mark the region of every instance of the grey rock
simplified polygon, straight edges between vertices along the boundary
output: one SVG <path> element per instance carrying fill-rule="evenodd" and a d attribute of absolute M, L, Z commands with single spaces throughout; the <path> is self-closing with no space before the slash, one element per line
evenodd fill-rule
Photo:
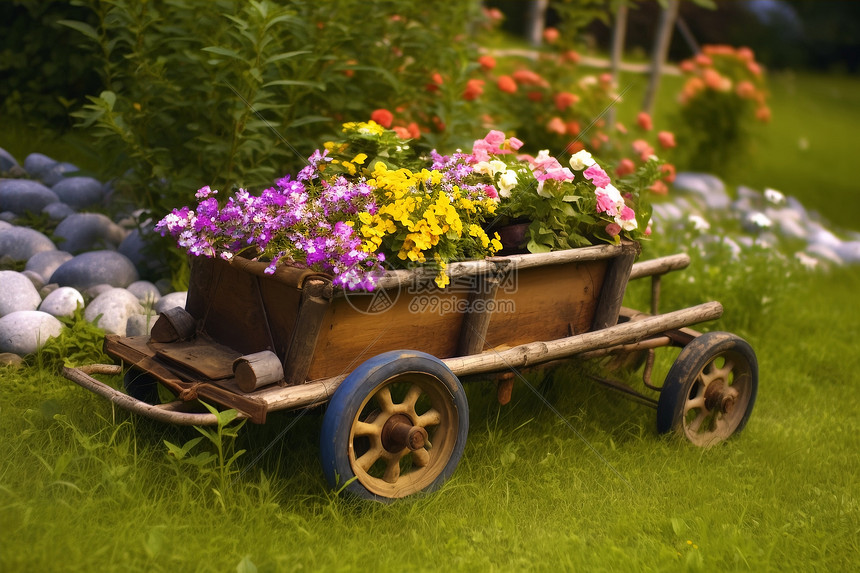
<path fill-rule="evenodd" d="M 58 336 L 62 332 L 63 326 L 59 320 L 49 314 L 35 310 L 22 310 L 3 316 L 0 320 L 0 352 L 8 352 L 23 356 L 35 352 L 44 345 L 49 338 Z"/>
<path fill-rule="evenodd" d="M 83 253 L 62 264 L 52 275 L 48 282 L 55 282 L 62 286 L 71 286 L 82 290 L 101 283 L 106 283 L 116 287 L 124 287 L 139 279 L 138 274 L 134 266 L 128 258 L 118 252 L 103 250 Z"/>
<path fill-rule="evenodd" d="M 19 227 L 13 226 L 5 229 L 0 229 L 0 254 L 8 256 L 18 261 L 27 261 L 38 253 L 48 251 L 52 251 L 56 250 L 54 243 L 45 235 L 35 230 L 24 227 Z"/>
<path fill-rule="evenodd" d="M 2 230 L 13 227 L 15 226 L 9 222 L 0 220 L 0 230 Z"/>
<path fill-rule="evenodd" d="M 822 243 L 809 244 L 805 252 L 814 257 L 831 262 L 837 265 L 842 265 L 844 260 L 837 254 L 835 250 L 829 246 Z"/>
<path fill-rule="evenodd" d="M 38 178 L 47 173 L 52 169 L 59 165 L 59 162 L 41 153 L 31 153 L 25 158 L 24 165 L 25 170 L 32 176 Z"/>
<path fill-rule="evenodd" d="M 711 174 L 687 172 L 677 173 L 673 186 L 678 190 L 684 191 L 697 196 L 711 209 L 727 209 L 732 201 L 727 194 L 724 183 L 717 177 Z"/>
<path fill-rule="evenodd" d="M 173 286 L 171 280 L 167 278 L 161 278 L 156 281 L 155 284 L 161 294 L 164 295 L 173 292 Z"/>
<path fill-rule="evenodd" d="M 840 239 L 832 232 L 819 223 L 813 221 L 806 224 L 809 231 L 809 243 L 821 244 L 829 247 L 834 250 L 842 244 L 842 240 Z"/>
<path fill-rule="evenodd" d="M 23 361 L 22 357 L 16 354 L 11 353 L 7 352 L 2 352 L 4 353 L 0 353 L 0 366 L 7 367 L 17 368 L 23 365 Z"/>
<path fill-rule="evenodd" d="M 838 256 L 847 263 L 855 264 L 860 262 L 860 240 L 856 241 L 847 241 L 840 244 L 835 250 Z"/>
<path fill-rule="evenodd" d="M 739 185 L 736 190 L 738 199 L 747 199 L 754 202 L 761 202 L 763 198 L 762 194 L 754 189 L 741 185 Z"/>
<path fill-rule="evenodd" d="M 21 179 L 6 179 L 0 181 L 0 210 L 9 211 L 18 215 L 29 213 L 39 214 L 46 205 L 59 201 L 58 197 L 51 189 L 36 181 Z"/>
<path fill-rule="evenodd" d="M 73 255 L 65 251 L 53 249 L 37 252 L 27 259 L 25 270 L 34 272 L 39 274 L 42 279 L 43 283 L 48 282 L 56 269 L 65 262 L 72 259 Z"/>
<path fill-rule="evenodd" d="M 26 277 L 27 277 L 34 286 L 38 292 L 45 284 L 44 279 L 37 272 L 24 270 L 21 274 Z"/>
<path fill-rule="evenodd" d="M 84 307 L 84 299 L 80 292 L 71 287 L 60 287 L 48 294 L 39 306 L 38 310 L 42 311 L 57 317 L 67 317 L 72 316 L 79 306 Z"/>
<path fill-rule="evenodd" d="M 58 284 L 54 283 L 49 283 L 42 287 L 39 291 L 39 293 L 43 300 L 52 292 L 60 288 Z"/>
<path fill-rule="evenodd" d="M 103 293 L 116 287 L 106 283 L 102 283 L 100 284 L 94 285 L 84 290 L 83 294 L 85 295 L 87 299 L 91 300 L 97 297 Z"/>
<path fill-rule="evenodd" d="M 75 213 L 75 210 L 70 206 L 62 202 L 55 202 L 47 205 L 42 209 L 42 213 L 46 214 L 51 219 L 55 221 L 61 221 L 67 217 Z"/>
<path fill-rule="evenodd" d="M 788 196 L 786 199 L 786 203 L 788 208 L 796 213 L 800 218 L 800 220 L 805 222 L 810 220 L 810 216 L 809 213 L 802 203 L 799 200 L 792 196 Z"/>
<path fill-rule="evenodd" d="M 9 171 L 13 167 L 18 165 L 17 161 L 9 152 L 2 148 L 0 148 L 0 171 Z"/>
<path fill-rule="evenodd" d="M 31 281 L 23 274 L 13 271 L 0 271 L 0 316 L 4 316 L 18 311 L 27 310 L 36 310 L 41 302 L 41 297 Z"/>
<path fill-rule="evenodd" d="M 136 296 L 141 303 L 145 305 L 151 305 L 157 302 L 161 297 L 161 293 L 156 285 L 148 281 L 137 281 L 127 286 L 127 290 Z"/>
<path fill-rule="evenodd" d="M 157 319 L 157 315 L 153 314 L 134 314 L 129 316 L 126 327 L 126 336 L 135 336 L 150 335 L 153 327 Z"/>
<path fill-rule="evenodd" d="M 144 309 L 140 304 L 136 296 L 123 288 L 114 288 L 104 292 L 91 301 L 84 313 L 86 320 L 93 322 L 101 315 L 96 324 L 107 333 L 126 336 L 128 319 L 131 315 L 144 313 Z"/>
<path fill-rule="evenodd" d="M 2 211 L 0 214 L 0 222 L 13 223 L 18 219 L 16 214 L 10 211 Z"/>
<path fill-rule="evenodd" d="M 52 188 L 61 201 L 76 209 L 81 209 L 99 203 L 103 198 L 103 184 L 94 178 L 90 177 L 75 176 L 65 178 L 55 184 Z"/>
<path fill-rule="evenodd" d="M 106 216 L 99 213 L 77 213 L 68 216 L 59 223 L 54 232 L 58 247 L 74 254 L 99 249 L 115 249 L 125 237 L 125 231 Z"/>
<path fill-rule="evenodd" d="M 658 203 L 653 205 L 653 215 L 656 220 L 668 222 L 681 220 L 684 216 L 684 214 L 680 208 L 673 203 Z"/>
<path fill-rule="evenodd" d="M 177 307 L 185 308 L 187 297 L 187 291 L 181 291 L 179 292 L 170 293 L 161 297 L 157 303 L 155 303 L 154 308 L 156 312 L 161 313 L 172 308 Z"/>
<path fill-rule="evenodd" d="M 160 276 L 170 272 L 164 259 L 154 256 L 151 249 L 147 250 L 146 236 L 151 236 L 151 231 L 142 231 L 136 228 L 131 230 L 119 246 L 118 251 L 128 257 L 135 265 L 141 275 L 148 276 Z"/>

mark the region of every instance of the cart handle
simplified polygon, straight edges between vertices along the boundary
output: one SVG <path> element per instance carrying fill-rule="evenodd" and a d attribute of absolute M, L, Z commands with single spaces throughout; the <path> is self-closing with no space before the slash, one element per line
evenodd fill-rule
<path fill-rule="evenodd" d="M 134 413 L 154 419 L 161 422 L 188 426 L 217 425 L 218 421 L 217 417 L 211 413 L 195 413 L 174 411 L 170 409 L 175 403 L 159 405 L 152 405 L 134 398 L 103 383 L 89 375 L 93 373 L 110 374 L 118 374 L 122 371 L 120 366 L 100 364 L 94 364 L 76 368 L 64 367 L 62 372 L 63 376 L 83 387 L 106 398 L 115 404 Z M 237 418 L 244 418 L 248 416 L 240 412 Z"/>
<path fill-rule="evenodd" d="M 669 272 L 683 269 L 689 266 L 691 260 L 689 255 L 682 253 L 658 258 L 646 261 L 635 263 L 632 267 L 629 278 L 631 280 L 645 277 L 665 274 Z"/>

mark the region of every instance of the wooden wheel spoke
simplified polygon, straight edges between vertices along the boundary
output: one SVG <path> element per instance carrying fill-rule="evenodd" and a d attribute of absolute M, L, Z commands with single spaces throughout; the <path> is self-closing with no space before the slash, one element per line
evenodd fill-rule
<path fill-rule="evenodd" d="M 414 412 L 415 405 L 418 399 L 423 392 L 422 388 L 416 384 L 413 384 L 410 388 L 403 400 L 402 405 L 406 406 L 410 411 Z"/>
<path fill-rule="evenodd" d="M 690 422 L 689 427 L 690 432 L 694 433 L 694 434 L 698 433 L 703 423 L 708 415 L 708 411 L 703 407 L 698 414 L 695 419 Z"/>
<path fill-rule="evenodd" d="M 729 376 L 732 372 L 734 368 L 734 363 L 727 358 L 722 368 L 718 369 L 714 369 L 725 382 L 728 386 L 729 380 Z"/>
<path fill-rule="evenodd" d="M 694 409 L 705 409 L 705 400 L 704 395 L 701 393 L 694 398 L 687 400 L 685 407 L 685 412 Z"/>
<path fill-rule="evenodd" d="M 390 389 L 386 386 L 384 386 L 375 394 L 374 398 L 381 410 L 389 414 L 394 413 L 395 409 L 390 392 Z"/>
<path fill-rule="evenodd" d="M 383 476 L 383 480 L 388 483 L 392 484 L 396 482 L 400 476 L 400 456 L 394 456 L 388 459 L 388 463 Z"/>
<path fill-rule="evenodd" d="M 431 409 L 416 418 L 416 425 L 423 427 L 434 426 L 441 424 L 442 418 L 441 413 L 434 409 Z"/>
<path fill-rule="evenodd" d="M 375 424 L 360 421 L 356 421 L 353 427 L 353 431 L 355 436 L 376 436 L 381 434 L 381 428 Z"/>
<path fill-rule="evenodd" d="M 412 452 L 413 464 L 418 467 L 425 467 L 429 464 L 430 460 L 430 453 L 425 449 L 421 448 Z"/>
<path fill-rule="evenodd" d="M 368 472 L 369 470 L 383 454 L 383 449 L 381 445 L 377 445 L 355 460 L 356 466 L 365 472 Z"/>

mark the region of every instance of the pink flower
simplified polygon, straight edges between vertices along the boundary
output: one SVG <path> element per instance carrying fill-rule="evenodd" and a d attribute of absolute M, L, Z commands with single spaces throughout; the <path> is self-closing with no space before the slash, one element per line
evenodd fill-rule
<path fill-rule="evenodd" d="M 603 169 L 596 163 L 584 171 L 584 176 L 592 181 L 596 187 L 601 188 L 611 183 L 610 179 Z"/>
<path fill-rule="evenodd" d="M 606 226 L 605 230 L 611 237 L 615 237 L 619 235 L 621 231 L 621 226 L 616 223 L 611 223 Z"/>
<path fill-rule="evenodd" d="M 495 187 L 491 185 L 487 185 L 484 187 L 484 191 L 487 196 L 493 199 L 498 199 L 499 196 L 497 191 Z"/>
<path fill-rule="evenodd" d="M 676 146 L 675 136 L 672 132 L 666 131 L 660 131 L 658 134 L 658 141 L 661 146 L 665 149 L 672 148 Z"/>
<path fill-rule="evenodd" d="M 640 128 L 646 131 L 650 131 L 653 127 L 653 122 L 651 116 L 646 112 L 640 112 L 637 117 L 637 123 Z"/>
<path fill-rule="evenodd" d="M 556 133 L 562 135 L 564 135 L 566 131 L 566 126 L 563 120 L 559 116 L 554 116 L 549 121 L 546 126 L 546 130 L 551 133 Z"/>
<path fill-rule="evenodd" d="M 618 167 L 617 165 L 616 170 L 616 175 L 619 177 L 623 177 L 634 172 L 635 170 L 635 164 L 630 158 L 624 158 L 619 161 Z"/>
<path fill-rule="evenodd" d="M 522 147 L 524 143 L 520 140 L 515 137 L 511 137 L 508 141 L 510 146 L 512 150 L 518 150 Z"/>
<path fill-rule="evenodd" d="M 614 216 L 617 211 L 617 206 L 615 200 L 607 194 L 599 191 L 596 194 L 598 212 L 606 213 Z"/>
<path fill-rule="evenodd" d="M 626 205 L 620 210 L 620 216 L 622 220 L 629 221 L 635 219 L 635 213 L 633 209 Z"/>
<path fill-rule="evenodd" d="M 498 148 L 504 143 L 505 139 L 505 134 L 498 130 L 491 130 L 484 139 L 485 142 L 497 148 Z"/>

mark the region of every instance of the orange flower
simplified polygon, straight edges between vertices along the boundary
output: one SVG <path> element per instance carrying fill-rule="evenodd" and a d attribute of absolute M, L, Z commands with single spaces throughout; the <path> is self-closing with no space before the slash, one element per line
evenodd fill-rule
<path fill-rule="evenodd" d="M 485 82 L 481 79 L 470 79 L 467 83 L 466 87 L 464 91 L 463 98 L 467 101 L 472 101 L 476 99 L 483 94 L 483 87 Z"/>
<path fill-rule="evenodd" d="M 756 95 L 756 87 L 750 82 L 746 80 L 739 82 L 736 88 L 736 92 L 738 96 L 744 99 L 753 99 Z"/>
<path fill-rule="evenodd" d="M 574 136 L 578 136 L 581 130 L 580 124 L 576 121 L 569 121 L 566 125 L 566 132 L 571 135 Z"/>
<path fill-rule="evenodd" d="M 673 133 L 668 131 L 660 131 L 658 134 L 658 142 L 663 149 L 667 149 L 675 147 L 676 145 L 675 137 Z"/>
<path fill-rule="evenodd" d="M 386 129 L 390 128 L 391 124 L 393 120 L 393 114 L 388 110 L 383 108 L 381 109 L 377 109 L 372 112 L 370 118 L 372 120 Z"/>
<path fill-rule="evenodd" d="M 549 121 L 546 126 L 546 130 L 552 133 L 556 133 L 563 136 L 566 132 L 566 126 L 563 120 L 559 116 L 554 116 Z"/>
<path fill-rule="evenodd" d="M 662 178 L 665 182 L 670 183 L 674 182 L 676 175 L 676 167 L 672 164 L 666 163 L 661 166 Z"/>
<path fill-rule="evenodd" d="M 757 77 L 761 76 L 762 70 L 760 65 L 753 61 L 749 61 L 747 64 L 747 68 L 751 73 Z"/>
<path fill-rule="evenodd" d="M 580 99 L 578 95 L 567 92 L 559 92 L 554 98 L 556 108 L 560 111 L 563 111 L 572 105 L 578 103 Z"/>
<path fill-rule="evenodd" d="M 760 106 L 756 111 L 756 119 L 764 123 L 770 122 L 771 118 L 771 110 L 766 106 Z"/>
<path fill-rule="evenodd" d="M 496 60 L 492 56 L 486 55 L 482 55 L 477 60 L 483 70 L 489 71 L 495 68 L 496 64 Z"/>
<path fill-rule="evenodd" d="M 668 194 L 668 188 L 666 184 L 661 180 L 656 180 L 649 188 L 649 190 L 656 194 L 660 195 L 664 195 Z"/>
<path fill-rule="evenodd" d="M 653 122 L 651 117 L 648 113 L 643 111 L 638 114 L 637 119 L 637 123 L 640 128 L 646 131 L 650 131 L 653 127 Z"/>
<path fill-rule="evenodd" d="M 497 86 L 500 91 L 513 94 L 517 91 L 517 85 L 513 78 L 504 74 L 497 79 Z"/>
<path fill-rule="evenodd" d="M 628 132 L 627 128 L 626 127 L 623 123 L 619 122 L 616 121 L 615 125 L 615 129 L 620 133 L 623 134 L 627 134 Z"/>
<path fill-rule="evenodd" d="M 623 177 L 634 172 L 635 170 L 635 164 L 631 159 L 627 158 L 622 158 L 619 162 L 615 170 L 618 177 Z"/>
<path fill-rule="evenodd" d="M 697 65 L 701 67 L 710 67 L 713 63 L 712 59 L 703 53 L 695 56 L 694 60 Z"/>
<path fill-rule="evenodd" d="M 573 64 L 577 64 L 581 61 L 581 56 L 577 52 L 573 50 L 569 50 L 565 52 L 561 55 L 562 60 Z"/>
<path fill-rule="evenodd" d="M 546 84 L 545 80 L 537 73 L 531 70 L 522 68 L 515 71 L 512 75 L 514 80 L 523 85 L 535 85 L 537 86 Z"/>
<path fill-rule="evenodd" d="M 543 35 L 543 39 L 549 44 L 554 44 L 559 38 L 560 34 L 557 28 L 549 27 L 544 30 Z"/>
<path fill-rule="evenodd" d="M 409 131 L 404 127 L 400 126 L 395 126 L 392 128 L 400 139 L 409 139 L 410 135 Z"/>
<path fill-rule="evenodd" d="M 585 145 L 582 142 L 576 141 L 568 145 L 565 151 L 571 154 L 574 154 L 585 149 Z"/>
<path fill-rule="evenodd" d="M 530 91 L 527 95 L 528 99 L 535 102 L 540 102 L 543 98 L 543 94 L 539 91 Z"/>
<path fill-rule="evenodd" d="M 754 62 L 754 53 L 750 48 L 746 47 L 739 47 L 736 52 L 737 57 L 742 61 L 747 62 Z"/>
<path fill-rule="evenodd" d="M 683 61 L 679 64 L 679 68 L 682 72 L 687 73 L 692 73 L 695 69 L 695 63 L 691 60 L 688 59 Z"/>

